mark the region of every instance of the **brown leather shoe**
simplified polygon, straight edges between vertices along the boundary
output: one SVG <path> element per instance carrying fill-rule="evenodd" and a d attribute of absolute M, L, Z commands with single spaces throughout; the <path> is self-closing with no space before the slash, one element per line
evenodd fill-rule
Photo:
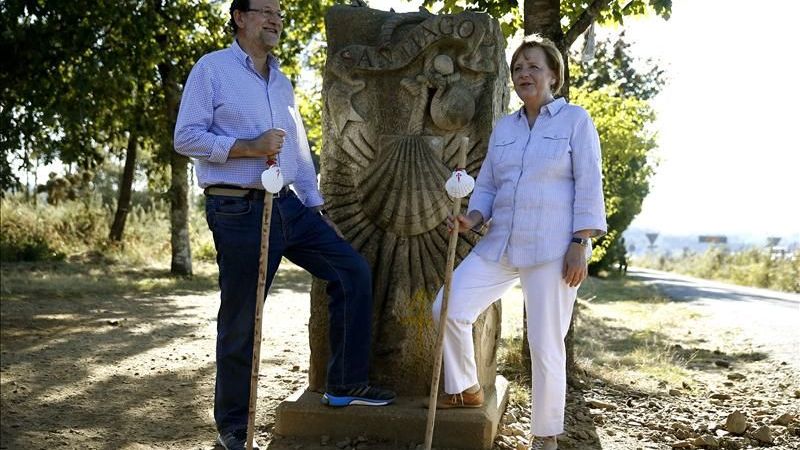
<path fill-rule="evenodd" d="M 437 409 L 469 408 L 479 408 L 483 405 L 484 399 L 484 393 L 482 387 L 475 393 L 469 393 L 465 391 L 457 394 L 446 394 L 438 398 L 437 403 Z"/>

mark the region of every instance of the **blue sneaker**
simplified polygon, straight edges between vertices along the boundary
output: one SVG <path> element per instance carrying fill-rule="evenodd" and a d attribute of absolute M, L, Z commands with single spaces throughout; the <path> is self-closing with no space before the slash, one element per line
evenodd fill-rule
<path fill-rule="evenodd" d="M 217 437 L 217 443 L 226 450 L 246 450 L 246 445 L 247 429 L 242 429 L 240 430 L 235 430 L 230 432 L 222 433 Z M 259 450 L 260 448 L 254 437 L 253 444 L 253 450 Z"/>
<path fill-rule="evenodd" d="M 323 404 L 335 407 L 342 407 L 352 405 L 377 406 L 383 406 L 394 402 L 396 395 L 393 391 L 379 388 L 367 385 L 364 385 L 344 391 L 329 390 L 325 393 L 321 400 Z"/>

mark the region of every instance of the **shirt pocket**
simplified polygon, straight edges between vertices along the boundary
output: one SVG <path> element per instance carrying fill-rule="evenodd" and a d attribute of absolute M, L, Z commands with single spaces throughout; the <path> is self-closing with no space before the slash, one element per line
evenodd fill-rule
<path fill-rule="evenodd" d="M 515 160 L 517 145 L 515 145 L 517 140 L 516 137 L 506 137 L 497 139 L 492 150 L 494 151 L 494 161 L 497 166 L 503 166 L 512 165 L 519 162 Z"/>
<path fill-rule="evenodd" d="M 543 156 L 549 159 L 557 160 L 567 155 L 570 149 L 568 136 L 556 134 L 549 134 L 542 137 L 542 152 Z"/>

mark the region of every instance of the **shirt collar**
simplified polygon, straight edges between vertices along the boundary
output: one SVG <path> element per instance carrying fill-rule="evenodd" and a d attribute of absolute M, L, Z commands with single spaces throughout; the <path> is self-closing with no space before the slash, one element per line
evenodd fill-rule
<path fill-rule="evenodd" d="M 235 37 L 230 47 L 235 57 L 238 61 L 244 65 L 249 67 L 250 63 L 252 59 L 241 47 L 238 43 L 238 41 Z M 279 70 L 280 68 L 279 60 L 274 56 L 270 54 L 267 59 L 267 63 L 271 69 L 275 69 Z"/>
<path fill-rule="evenodd" d="M 549 103 L 545 105 L 540 109 L 540 113 L 546 110 L 549 114 L 552 117 L 558 114 L 558 113 L 566 103 L 565 97 L 559 97 Z M 523 119 L 527 121 L 527 119 L 524 105 L 516 112 L 518 119 Z"/>

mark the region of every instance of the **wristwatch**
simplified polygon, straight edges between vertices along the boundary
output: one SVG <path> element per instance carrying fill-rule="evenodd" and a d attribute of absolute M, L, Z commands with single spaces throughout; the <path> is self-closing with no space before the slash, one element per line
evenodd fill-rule
<path fill-rule="evenodd" d="M 585 247 L 589 246 L 591 242 L 591 238 L 586 238 L 574 237 L 571 239 L 571 243 L 576 243 L 584 247 Z"/>

